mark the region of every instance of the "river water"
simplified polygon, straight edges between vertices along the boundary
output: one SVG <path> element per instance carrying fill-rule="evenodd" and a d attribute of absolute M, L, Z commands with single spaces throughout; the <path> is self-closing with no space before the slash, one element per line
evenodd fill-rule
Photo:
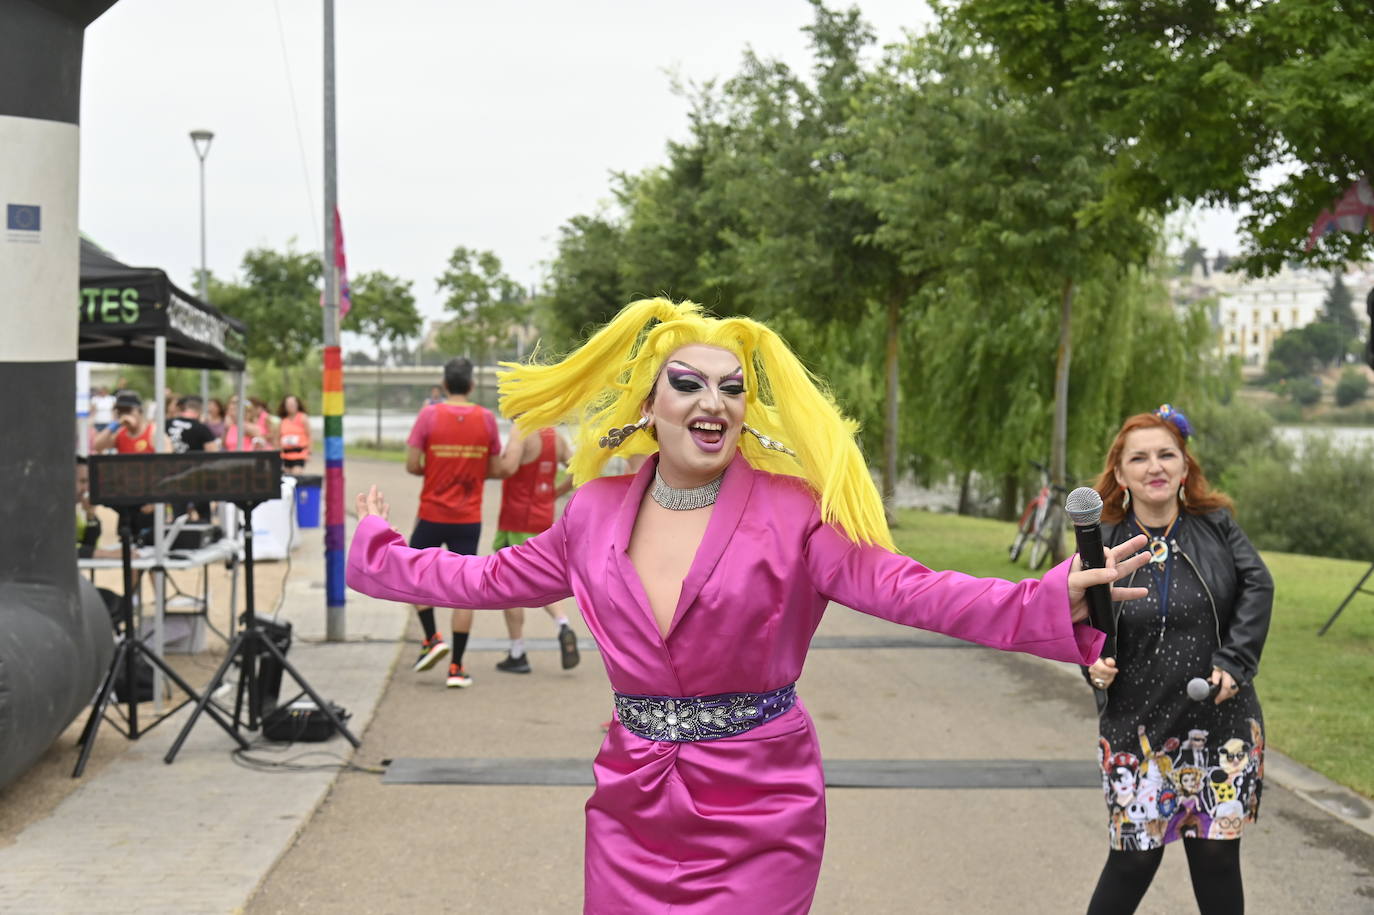
<path fill-rule="evenodd" d="M 1299 426 L 1275 426 L 1275 432 L 1280 438 L 1301 448 L 1302 443 L 1313 438 L 1329 437 L 1341 450 L 1374 446 L 1374 427 L 1360 426 L 1301 425 Z"/>

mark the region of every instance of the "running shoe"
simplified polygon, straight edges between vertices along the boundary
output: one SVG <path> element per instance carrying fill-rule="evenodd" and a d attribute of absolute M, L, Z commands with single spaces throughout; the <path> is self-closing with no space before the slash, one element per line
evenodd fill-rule
<path fill-rule="evenodd" d="M 419 657 L 413 666 L 414 672 L 422 672 L 431 668 L 450 653 L 450 646 L 437 633 L 422 641 L 422 649 Z"/>
<path fill-rule="evenodd" d="M 447 687 L 454 688 L 465 688 L 471 686 L 473 682 L 473 678 L 459 665 L 455 663 L 450 665 L 446 682 Z"/>
<path fill-rule="evenodd" d="M 558 639 L 561 655 L 561 663 L 564 670 L 572 669 L 578 665 L 580 658 L 576 635 L 566 623 L 559 628 Z"/>
<path fill-rule="evenodd" d="M 526 674 L 531 673 L 532 669 L 526 654 L 516 658 L 508 654 L 506 658 L 497 662 L 495 666 L 498 670 L 511 673 Z"/>

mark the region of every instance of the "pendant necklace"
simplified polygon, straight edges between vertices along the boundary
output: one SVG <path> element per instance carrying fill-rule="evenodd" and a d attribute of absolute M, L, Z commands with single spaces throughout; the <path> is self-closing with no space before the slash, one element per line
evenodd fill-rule
<path fill-rule="evenodd" d="M 1161 641 L 1156 644 L 1157 652 L 1166 629 L 1169 604 L 1169 592 L 1172 564 L 1172 551 L 1169 545 L 1170 535 L 1174 533 L 1182 516 L 1182 512 L 1157 536 L 1139 520 L 1138 516 L 1132 516 L 1139 530 L 1149 538 L 1148 548 L 1151 555 L 1150 565 L 1152 578 L 1156 582 Z"/>
<path fill-rule="evenodd" d="M 725 472 L 702 486 L 687 488 L 676 488 L 666 483 L 656 469 L 654 479 L 650 489 L 651 498 L 663 508 L 675 511 L 693 510 L 713 505 L 717 499 Z"/>

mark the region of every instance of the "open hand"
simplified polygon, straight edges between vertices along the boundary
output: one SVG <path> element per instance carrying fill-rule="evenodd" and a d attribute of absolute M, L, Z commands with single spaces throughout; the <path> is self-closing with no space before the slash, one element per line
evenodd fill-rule
<path fill-rule="evenodd" d="M 1075 556 L 1072 569 L 1067 579 L 1068 591 L 1071 604 L 1071 614 L 1073 622 L 1081 622 L 1088 619 L 1089 611 L 1086 595 L 1087 587 L 1101 584 L 1110 585 L 1121 578 L 1128 576 L 1149 561 L 1150 554 L 1141 550 L 1146 544 L 1146 537 L 1142 534 L 1106 551 L 1104 569 L 1083 569 L 1080 558 Z M 1111 597 L 1114 602 L 1142 598 L 1148 594 L 1148 589 L 1141 587 L 1123 588 L 1111 587 Z"/>
<path fill-rule="evenodd" d="M 385 521 L 389 520 L 389 505 L 384 499 L 383 495 L 377 486 L 373 485 L 366 494 L 360 493 L 356 496 L 355 507 L 357 517 L 359 521 L 370 515 L 376 515 Z"/>

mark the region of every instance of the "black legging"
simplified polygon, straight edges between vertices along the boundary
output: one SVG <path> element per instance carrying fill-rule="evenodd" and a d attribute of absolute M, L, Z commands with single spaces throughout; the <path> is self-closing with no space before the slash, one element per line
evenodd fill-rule
<path fill-rule="evenodd" d="M 1213 840 L 1186 838 L 1182 841 L 1187 855 L 1193 891 L 1202 915 L 1243 915 L 1244 903 L 1239 854 L 1239 840 Z M 1164 848 L 1145 851 L 1110 851 L 1087 911 L 1087 915 L 1129 915 L 1134 912 L 1148 889 L 1162 859 Z"/>

